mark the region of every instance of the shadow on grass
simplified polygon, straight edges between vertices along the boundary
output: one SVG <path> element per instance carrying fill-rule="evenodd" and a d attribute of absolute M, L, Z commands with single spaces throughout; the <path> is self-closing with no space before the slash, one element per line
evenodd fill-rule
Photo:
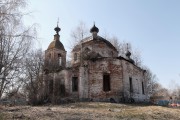
<path fill-rule="evenodd" d="M 101 102 L 75 102 L 77 103 L 62 104 L 59 106 L 65 107 L 80 108 L 89 108 L 96 109 L 100 108 L 98 109 L 107 108 L 120 108 L 118 109 L 125 108 L 129 108 L 140 107 L 155 106 L 151 104 L 141 103 L 117 103 Z"/>

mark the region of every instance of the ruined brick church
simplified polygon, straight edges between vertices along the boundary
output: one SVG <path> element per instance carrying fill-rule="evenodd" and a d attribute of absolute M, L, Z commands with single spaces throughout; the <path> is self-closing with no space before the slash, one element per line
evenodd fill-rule
<path fill-rule="evenodd" d="M 134 62 L 131 58 L 131 54 L 129 50 L 127 52 L 125 57 L 118 56 L 118 51 L 109 41 L 98 35 L 99 29 L 94 25 L 90 30 L 92 35 L 84 39 L 78 44 L 74 47 L 71 53 L 72 54 L 71 67 L 66 67 L 66 55 L 67 53 L 63 45 L 60 40 L 60 36 L 59 33 L 61 29 L 58 26 L 54 29 L 56 33 L 53 40 L 50 44 L 45 52 L 45 56 L 44 81 L 44 93 L 47 99 L 53 102 L 57 103 L 63 99 L 67 98 L 76 100 L 103 101 L 115 100 L 116 102 L 127 101 L 131 100 L 136 102 L 143 101 L 147 101 L 148 99 L 146 87 L 146 81 L 145 77 L 146 71 L 135 65 Z"/>

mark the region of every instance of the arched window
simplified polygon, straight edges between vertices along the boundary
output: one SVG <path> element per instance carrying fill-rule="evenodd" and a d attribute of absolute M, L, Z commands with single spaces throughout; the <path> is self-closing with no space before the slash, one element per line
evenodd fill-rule
<path fill-rule="evenodd" d="M 77 59 L 77 53 L 74 53 L 74 61 L 78 60 Z"/>
<path fill-rule="evenodd" d="M 78 91 L 78 77 L 72 77 L 72 91 L 74 92 Z"/>
<path fill-rule="evenodd" d="M 49 59 L 51 58 L 51 53 L 48 55 Z"/>
<path fill-rule="evenodd" d="M 62 64 L 62 59 L 61 54 L 58 54 L 58 62 L 61 67 Z"/>
<path fill-rule="evenodd" d="M 48 56 L 48 59 L 47 57 L 49 64 L 51 61 L 51 52 Z"/>

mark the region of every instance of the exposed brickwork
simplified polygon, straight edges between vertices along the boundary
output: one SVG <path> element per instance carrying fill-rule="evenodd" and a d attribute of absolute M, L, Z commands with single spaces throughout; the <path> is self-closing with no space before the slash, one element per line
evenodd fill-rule
<path fill-rule="evenodd" d="M 89 37 L 75 47 L 72 52 L 72 67 L 67 69 L 65 66 L 66 58 L 66 51 L 61 49 L 50 49 L 46 50 L 45 56 L 45 60 L 47 64 L 45 64 L 45 68 L 49 69 L 60 68 L 59 70 L 56 70 L 50 73 L 46 73 L 44 76 L 45 86 L 45 90 L 44 88 L 45 93 L 53 102 L 57 103 L 63 98 L 70 98 L 77 99 L 81 100 L 86 99 L 97 101 L 106 101 L 113 97 L 117 102 L 124 99 L 128 101 L 131 97 L 136 101 L 143 101 L 148 100 L 146 88 L 146 81 L 144 78 L 144 74 L 145 74 L 144 70 L 134 65 L 131 59 L 129 62 L 130 56 L 126 59 L 127 58 L 118 57 L 118 52 L 113 45 L 103 38 L 97 35 L 92 37 Z M 72 82 L 72 77 L 76 77 L 78 82 L 78 91 L 73 91 L 73 85 L 76 84 Z M 62 60 L 62 66 L 56 66 L 58 59 L 58 54 L 61 54 Z M 53 82 L 53 88 L 52 88 L 51 84 Z"/>

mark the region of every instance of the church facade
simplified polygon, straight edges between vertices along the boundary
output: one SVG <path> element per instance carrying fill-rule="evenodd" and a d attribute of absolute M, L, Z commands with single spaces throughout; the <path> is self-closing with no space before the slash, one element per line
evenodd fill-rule
<path fill-rule="evenodd" d="M 47 99 L 54 103 L 59 103 L 63 99 L 83 100 L 96 101 L 107 101 L 112 100 L 118 102 L 128 101 L 135 102 L 139 102 L 148 101 L 147 91 L 146 86 L 146 81 L 145 77 L 146 71 L 135 65 L 133 60 L 131 58 L 131 53 L 128 51 L 126 54 L 126 58 L 119 56 L 117 50 L 109 41 L 98 35 L 99 29 L 94 25 L 90 30 L 92 35 L 84 39 L 78 44 L 74 47 L 71 53 L 72 54 L 71 67 L 66 67 L 66 51 L 63 45 L 60 41 L 60 37 L 59 32 L 61 30 L 58 26 L 55 28 L 56 34 L 54 35 L 54 39 L 50 44 L 45 53 L 44 83 L 44 93 Z"/>

